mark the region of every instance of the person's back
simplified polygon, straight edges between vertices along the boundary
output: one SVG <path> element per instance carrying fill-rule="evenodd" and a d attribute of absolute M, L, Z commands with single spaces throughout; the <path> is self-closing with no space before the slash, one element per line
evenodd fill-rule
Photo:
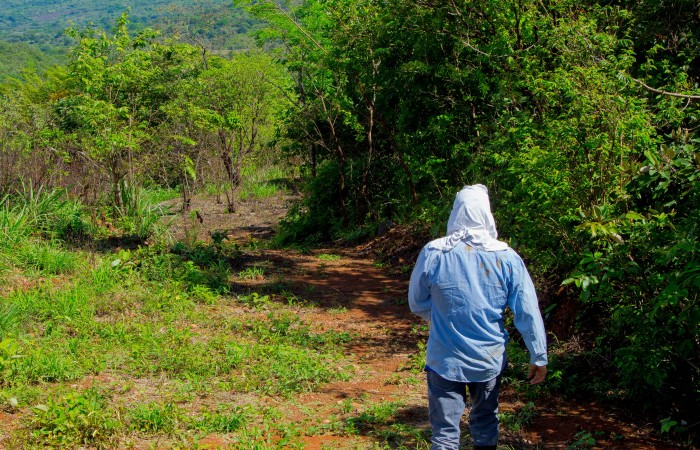
<path fill-rule="evenodd" d="M 505 351 L 508 335 L 504 327 L 504 311 L 508 305 L 513 311 L 515 325 L 522 334 L 531 356 L 531 374 L 533 383 L 541 382 L 545 377 L 547 360 L 545 334 L 533 284 L 522 260 L 513 249 L 498 240 L 485 186 L 466 186 L 457 196 L 449 222 L 447 236 L 428 243 L 420 254 L 412 274 L 409 289 L 409 304 L 412 311 L 431 323 L 426 359 L 426 371 L 428 376 L 430 417 L 433 430 L 433 449 L 457 448 L 459 441 L 459 420 L 464 409 L 467 386 L 472 400 L 470 423 L 476 448 L 494 448 L 498 438 L 496 413 L 500 375 L 506 364 Z"/>

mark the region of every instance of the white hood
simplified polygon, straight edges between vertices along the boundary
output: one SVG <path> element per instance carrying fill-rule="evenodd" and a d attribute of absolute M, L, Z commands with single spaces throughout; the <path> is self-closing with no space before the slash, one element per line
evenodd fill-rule
<path fill-rule="evenodd" d="M 462 242 L 476 249 L 487 251 L 501 251 L 507 249 L 508 245 L 504 242 L 497 240 L 497 232 L 494 219 L 491 213 L 487 188 L 483 185 L 478 184 L 470 186 L 466 186 L 457 194 L 447 226 L 447 235 L 428 243 L 429 248 L 445 251 L 449 251 Z"/>

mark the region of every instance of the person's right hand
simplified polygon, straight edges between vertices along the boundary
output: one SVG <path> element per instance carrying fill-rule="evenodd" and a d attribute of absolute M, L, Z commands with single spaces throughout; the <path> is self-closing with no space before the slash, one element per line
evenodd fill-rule
<path fill-rule="evenodd" d="M 528 377 L 531 385 L 535 385 L 540 383 L 544 381 L 547 373 L 547 366 L 538 366 L 534 364 L 530 364 L 530 367 Z"/>

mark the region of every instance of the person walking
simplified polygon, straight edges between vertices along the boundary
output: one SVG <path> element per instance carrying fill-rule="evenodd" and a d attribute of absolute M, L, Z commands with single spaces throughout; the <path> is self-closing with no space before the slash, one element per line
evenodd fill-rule
<path fill-rule="evenodd" d="M 468 390 L 471 402 L 469 418 L 470 431 L 476 450 L 495 450 L 498 442 L 498 397 L 502 373 L 507 365 L 505 351 L 509 336 L 504 326 L 504 311 L 508 307 L 512 310 L 515 326 L 521 334 L 530 355 L 529 379 L 532 385 L 543 382 L 547 372 L 547 353 L 546 336 L 533 283 L 520 256 L 504 242 L 498 240 L 496 228 L 489 204 L 488 189 L 483 185 L 464 186 L 457 195 L 448 222 L 446 236 L 429 242 L 421 251 L 411 275 L 408 298 L 411 311 L 430 323 L 425 369 L 428 387 L 429 418 L 432 430 L 431 450 L 457 450 L 460 442 L 460 421 L 466 407 Z"/>

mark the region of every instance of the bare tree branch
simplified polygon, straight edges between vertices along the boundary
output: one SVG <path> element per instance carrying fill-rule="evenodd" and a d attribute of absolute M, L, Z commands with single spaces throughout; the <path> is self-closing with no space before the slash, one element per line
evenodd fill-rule
<path fill-rule="evenodd" d="M 664 95 L 691 100 L 700 100 L 700 95 L 689 95 L 671 92 L 656 89 L 635 78 L 629 76 L 630 79 L 636 82 L 646 89 L 652 92 Z"/>
<path fill-rule="evenodd" d="M 273 6 L 297 27 L 315 46 L 321 50 L 327 55 L 330 53 L 320 44 L 286 11 L 279 5 L 276 2 L 272 1 Z"/>

